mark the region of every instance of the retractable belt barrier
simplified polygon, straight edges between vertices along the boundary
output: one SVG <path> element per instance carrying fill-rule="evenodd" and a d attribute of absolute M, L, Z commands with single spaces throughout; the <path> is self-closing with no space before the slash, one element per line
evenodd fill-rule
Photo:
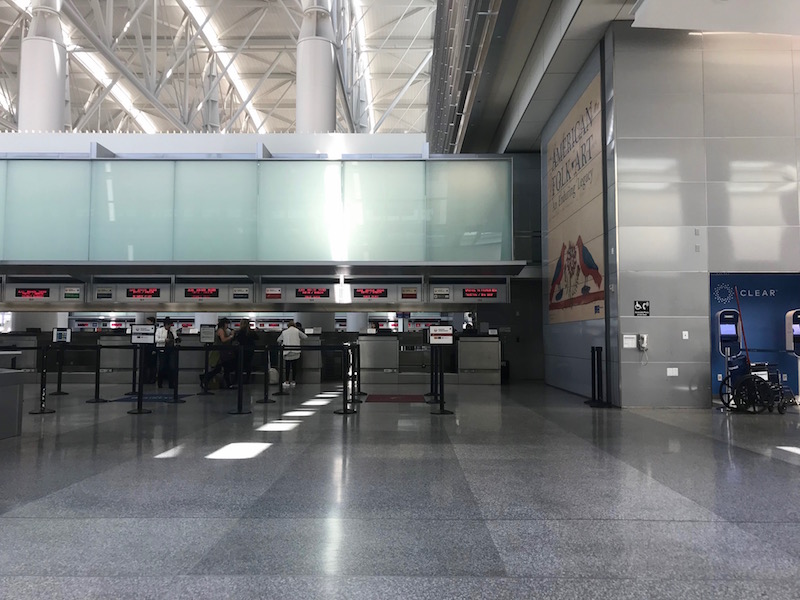
<path fill-rule="evenodd" d="M 271 345 L 253 349 L 254 353 L 261 352 L 264 357 L 264 371 L 263 398 L 255 402 L 262 404 L 275 403 L 269 394 L 270 351 L 279 351 L 280 360 L 278 390 L 271 395 L 284 395 L 281 385 L 284 376 L 285 364 L 283 351 L 290 350 L 313 351 L 333 351 L 342 353 L 342 409 L 333 412 L 345 415 L 357 413 L 354 406 L 362 402 L 355 396 L 365 394 L 361 389 L 360 364 L 360 349 L 357 343 L 340 345 L 308 346 L 291 346 Z M 101 355 L 103 348 L 118 350 L 131 350 L 133 355 L 131 390 L 124 395 L 136 395 L 137 407 L 128 414 L 148 414 L 153 411 L 143 408 L 146 349 L 136 344 L 110 346 L 94 345 L 57 344 L 57 391 L 50 395 L 67 395 L 61 389 L 65 352 L 92 351 L 96 352 L 95 361 L 94 397 L 86 403 L 105 403 L 109 401 L 100 397 L 100 373 Z M 228 414 L 250 414 L 250 410 L 245 409 L 243 396 L 244 346 L 206 344 L 201 347 L 183 347 L 176 345 L 172 348 L 174 357 L 173 396 L 169 403 L 184 403 L 179 394 L 179 376 L 180 354 L 184 352 L 204 352 L 204 372 L 208 373 L 208 355 L 211 350 L 222 351 L 236 349 L 236 372 L 238 384 L 236 409 Z M 0 350 L 34 350 L 40 353 L 40 408 L 28 414 L 50 414 L 56 411 L 47 407 L 47 359 L 55 344 L 41 346 L 0 346 Z M 197 395 L 214 395 L 204 390 Z"/>

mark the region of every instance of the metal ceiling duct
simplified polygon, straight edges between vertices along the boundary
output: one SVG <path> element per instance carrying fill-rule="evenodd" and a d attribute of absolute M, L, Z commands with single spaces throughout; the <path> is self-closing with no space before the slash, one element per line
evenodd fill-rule
<path fill-rule="evenodd" d="M 329 0 L 303 0 L 303 18 L 297 43 L 296 118 L 296 133 L 323 133 L 336 131 L 336 83 L 335 40 Z"/>
<path fill-rule="evenodd" d="M 438 0 L 427 124 L 428 139 L 432 153 L 459 153 L 461 148 L 497 17 L 503 0 Z"/>

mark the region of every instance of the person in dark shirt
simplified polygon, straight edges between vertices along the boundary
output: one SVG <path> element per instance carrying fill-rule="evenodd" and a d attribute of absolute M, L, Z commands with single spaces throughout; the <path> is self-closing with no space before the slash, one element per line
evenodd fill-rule
<path fill-rule="evenodd" d="M 243 358 L 242 377 L 245 384 L 249 383 L 252 374 L 253 362 L 255 351 L 255 347 L 258 337 L 256 333 L 250 329 L 250 319 L 242 319 L 239 328 L 234 334 L 234 342 L 238 343 L 243 348 Z"/>

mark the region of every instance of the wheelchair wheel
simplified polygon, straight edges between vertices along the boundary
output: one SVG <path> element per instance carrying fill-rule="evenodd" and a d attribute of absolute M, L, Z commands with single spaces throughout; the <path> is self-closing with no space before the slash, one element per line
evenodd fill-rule
<path fill-rule="evenodd" d="M 736 385 L 733 391 L 732 398 L 732 402 L 737 410 L 745 411 L 749 410 L 755 413 L 760 413 L 765 411 L 773 401 L 773 393 L 770 383 L 755 375 L 749 374 L 741 379 Z"/>
<path fill-rule="evenodd" d="M 723 404 L 727 408 L 736 408 L 731 406 L 732 398 L 731 379 L 730 374 L 721 381 L 719 388 L 719 397 Z"/>

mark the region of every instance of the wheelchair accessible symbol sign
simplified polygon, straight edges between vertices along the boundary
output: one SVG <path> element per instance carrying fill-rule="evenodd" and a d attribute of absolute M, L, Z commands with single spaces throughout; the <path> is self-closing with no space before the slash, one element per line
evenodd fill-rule
<path fill-rule="evenodd" d="M 636 300 L 634 307 L 634 316 L 650 316 L 650 300 Z"/>

